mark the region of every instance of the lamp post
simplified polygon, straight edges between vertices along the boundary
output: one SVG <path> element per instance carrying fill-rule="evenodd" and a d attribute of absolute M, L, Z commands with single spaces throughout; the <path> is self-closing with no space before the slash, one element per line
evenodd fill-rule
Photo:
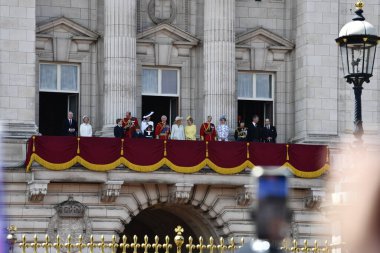
<path fill-rule="evenodd" d="M 361 97 L 364 82 L 369 83 L 372 76 L 373 69 L 376 52 L 376 47 L 380 39 L 376 34 L 375 28 L 364 19 L 363 12 L 364 3 L 360 0 L 355 4 L 356 8 L 355 15 L 352 21 L 343 26 L 336 41 L 339 45 L 344 73 L 344 76 L 349 84 L 353 84 L 355 99 L 354 131 L 353 133 L 360 144 L 363 141 L 361 140 L 363 133 L 362 118 Z"/>
<path fill-rule="evenodd" d="M 8 232 L 8 233 L 6 237 L 9 247 L 9 252 L 12 253 L 13 253 L 14 248 L 14 244 L 15 244 L 17 240 L 17 236 L 15 234 L 17 231 L 17 227 L 13 225 L 11 225 L 7 228 Z"/>

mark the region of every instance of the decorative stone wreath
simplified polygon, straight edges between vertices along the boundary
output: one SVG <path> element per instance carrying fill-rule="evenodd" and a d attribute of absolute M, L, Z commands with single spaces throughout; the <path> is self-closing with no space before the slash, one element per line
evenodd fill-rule
<path fill-rule="evenodd" d="M 155 24 L 168 23 L 170 23 L 169 24 L 173 22 L 177 14 L 176 7 L 174 1 L 175 0 L 170 0 L 170 17 L 165 19 L 159 18 L 155 16 L 155 0 L 150 0 L 148 6 L 148 14 L 150 18 Z"/>

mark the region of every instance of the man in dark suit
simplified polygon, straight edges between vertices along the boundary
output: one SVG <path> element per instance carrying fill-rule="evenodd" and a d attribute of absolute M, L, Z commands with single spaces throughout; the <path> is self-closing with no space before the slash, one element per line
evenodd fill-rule
<path fill-rule="evenodd" d="M 117 125 L 114 128 L 114 136 L 117 138 L 124 138 L 125 132 L 124 133 L 124 128 L 122 126 L 122 119 L 117 119 L 116 122 Z"/>
<path fill-rule="evenodd" d="M 265 119 L 265 124 L 263 134 L 264 138 L 264 142 L 271 143 L 276 143 L 276 139 L 277 135 L 276 127 L 272 125 L 269 119 Z"/>
<path fill-rule="evenodd" d="M 247 140 L 253 142 L 258 142 L 262 141 L 262 128 L 258 125 L 259 119 L 258 115 L 254 115 L 253 118 L 252 122 L 248 127 L 248 131 Z"/>
<path fill-rule="evenodd" d="M 69 111 L 68 114 L 67 119 L 64 120 L 63 125 L 63 135 L 66 136 L 77 136 L 78 130 L 78 125 L 76 120 L 74 119 L 73 118 L 73 112 Z"/>

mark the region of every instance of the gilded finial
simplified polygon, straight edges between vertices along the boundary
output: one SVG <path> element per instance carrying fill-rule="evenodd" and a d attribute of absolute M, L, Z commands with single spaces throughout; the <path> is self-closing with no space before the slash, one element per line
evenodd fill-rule
<path fill-rule="evenodd" d="M 122 243 L 119 244 L 119 246 L 122 250 L 122 253 L 126 253 L 126 249 L 130 247 L 130 246 L 127 242 L 127 238 L 124 234 L 122 238 Z"/>
<path fill-rule="evenodd" d="M 159 242 L 159 237 L 156 235 L 154 239 L 155 241 L 154 245 L 153 243 L 152 246 L 154 249 L 154 253 L 158 253 L 160 248 L 162 248 L 162 246 Z"/>
<path fill-rule="evenodd" d="M 174 241 L 177 247 L 177 253 L 181 253 L 181 248 L 184 242 L 184 236 L 183 238 L 182 234 L 184 231 L 184 229 L 180 226 L 179 225 L 173 230 L 178 234 L 174 237 Z"/>
<path fill-rule="evenodd" d="M 108 246 L 111 250 L 111 253 L 116 253 L 118 247 L 119 247 L 118 243 L 116 243 L 116 237 L 114 234 L 112 237 L 112 242 L 108 244 Z"/>
<path fill-rule="evenodd" d="M 172 248 L 172 244 L 170 244 L 170 240 L 169 236 L 165 236 L 165 242 L 162 246 L 163 249 L 165 249 L 165 253 L 169 253 L 171 248 Z"/>
<path fill-rule="evenodd" d="M 364 6 L 364 2 L 362 0 L 358 0 L 355 5 L 356 9 L 361 10 L 362 10 Z"/>
<path fill-rule="evenodd" d="M 148 253 L 148 249 L 151 248 L 151 244 L 148 243 L 149 240 L 147 235 L 145 235 L 144 238 L 144 243 L 141 244 L 141 246 L 144 250 L 144 253 Z"/>
<path fill-rule="evenodd" d="M 196 247 L 193 243 L 193 239 L 190 235 L 188 239 L 189 243 L 187 244 L 186 245 L 186 249 L 188 249 L 188 253 L 193 253 L 193 249 L 197 248 Z"/>
<path fill-rule="evenodd" d="M 75 244 L 75 247 L 78 248 L 78 252 L 81 253 L 82 253 L 82 251 L 85 247 L 86 249 L 86 245 L 87 244 L 83 243 L 83 236 L 81 235 L 79 235 L 78 239 L 78 243 Z"/>
<path fill-rule="evenodd" d="M 140 244 L 138 243 L 138 239 L 137 235 L 134 235 L 133 238 L 133 243 L 130 244 L 130 247 L 133 248 L 133 253 L 138 253 L 138 248 L 140 248 Z"/>

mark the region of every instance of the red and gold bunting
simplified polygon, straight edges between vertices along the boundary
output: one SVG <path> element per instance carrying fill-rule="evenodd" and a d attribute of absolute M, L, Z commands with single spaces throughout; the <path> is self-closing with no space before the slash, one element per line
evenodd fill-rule
<path fill-rule="evenodd" d="M 270 167 L 287 167 L 295 176 L 306 178 L 315 178 L 321 176 L 329 167 L 329 154 L 327 146 L 315 145 L 282 144 L 235 142 L 212 142 L 140 139 L 127 139 L 88 137 L 77 138 L 73 137 L 41 136 L 33 136 L 29 142 L 28 152 L 25 165 L 27 172 L 31 170 L 33 161 L 50 170 L 63 170 L 68 169 L 77 164 L 94 171 L 106 171 L 114 169 L 122 165 L 134 171 L 147 172 L 158 170 L 164 165 L 175 171 L 181 173 L 195 173 L 206 167 L 211 169 L 220 174 L 236 174 L 247 168 L 253 168 L 257 166 Z"/>

